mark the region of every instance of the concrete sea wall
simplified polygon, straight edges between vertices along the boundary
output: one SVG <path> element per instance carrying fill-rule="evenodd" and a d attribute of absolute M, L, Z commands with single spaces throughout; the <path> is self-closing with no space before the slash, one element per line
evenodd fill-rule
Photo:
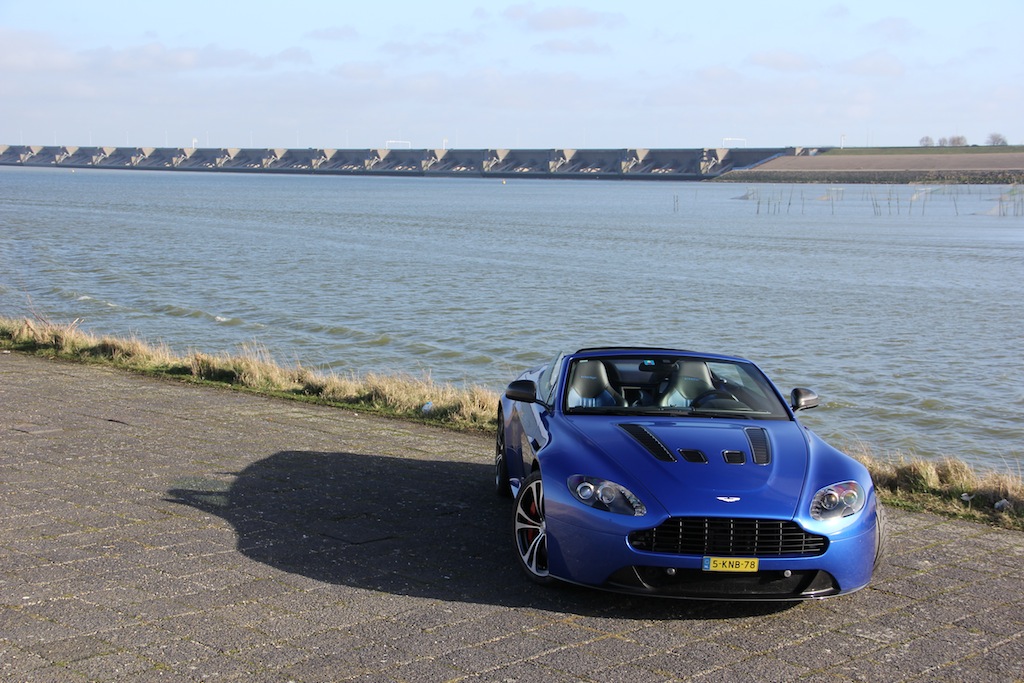
<path fill-rule="evenodd" d="M 720 180 L 753 183 L 975 183 L 1024 184 L 1024 147 L 947 149 L 907 148 L 842 150 L 830 148 L 582 149 L 470 149 L 184 148 L 0 145 L 0 166 L 168 170 L 222 172 L 445 177 L 511 177 L 670 180 Z"/>
<path fill-rule="evenodd" d="M 420 176 L 616 178 L 695 180 L 714 178 L 734 169 L 751 167 L 781 156 L 813 155 L 817 150 L 797 148 L 731 149 L 727 148 L 675 149 L 315 149 L 97 147 L 0 145 L 0 165 L 40 167 L 91 168 L 327 174 Z"/>

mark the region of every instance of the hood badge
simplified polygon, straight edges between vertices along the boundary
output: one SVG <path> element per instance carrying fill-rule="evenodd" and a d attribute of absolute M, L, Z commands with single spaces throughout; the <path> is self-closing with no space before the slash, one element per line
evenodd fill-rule
<path fill-rule="evenodd" d="M 736 496 L 717 496 L 717 500 L 727 503 L 732 503 L 740 501 L 740 497 Z"/>

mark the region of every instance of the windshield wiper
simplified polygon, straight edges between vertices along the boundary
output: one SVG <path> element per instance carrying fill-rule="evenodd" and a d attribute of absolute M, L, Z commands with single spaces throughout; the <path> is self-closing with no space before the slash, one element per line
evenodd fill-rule
<path fill-rule="evenodd" d="M 755 419 L 769 415 L 771 413 L 750 411 L 735 411 L 720 409 L 706 408 L 696 408 L 691 410 L 690 414 L 695 416 L 718 417 L 724 417 L 742 419 Z"/>
<path fill-rule="evenodd" d="M 635 411 L 623 406 L 593 406 L 591 407 L 580 407 L 570 408 L 566 410 L 566 414 L 575 415 L 595 414 L 606 415 L 634 415 Z"/>
<path fill-rule="evenodd" d="M 689 407 L 670 406 L 644 406 L 636 408 L 631 414 L 650 415 L 664 415 L 680 417 L 690 415 L 693 411 Z"/>

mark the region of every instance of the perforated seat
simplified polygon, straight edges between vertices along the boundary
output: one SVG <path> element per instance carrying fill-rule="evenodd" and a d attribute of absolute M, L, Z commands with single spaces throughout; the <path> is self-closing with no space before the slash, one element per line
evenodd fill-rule
<path fill-rule="evenodd" d="M 695 398 L 714 389 L 711 373 L 704 362 L 698 361 L 681 361 L 676 363 L 675 367 L 669 377 L 666 389 L 659 401 L 659 405 L 674 407 L 689 407 Z"/>
<path fill-rule="evenodd" d="M 580 360 L 574 367 L 567 398 L 568 408 L 582 407 L 625 406 L 627 402 L 615 389 L 611 384 L 606 367 L 601 360 Z"/>

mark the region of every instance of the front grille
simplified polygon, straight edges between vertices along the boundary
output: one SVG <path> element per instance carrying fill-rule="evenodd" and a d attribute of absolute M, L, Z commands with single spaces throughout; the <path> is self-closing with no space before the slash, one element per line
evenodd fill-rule
<path fill-rule="evenodd" d="M 659 553 L 684 555 L 741 556 L 759 557 L 788 556 L 815 556 L 823 554 L 829 545 L 826 537 L 810 534 L 792 521 L 735 518 L 683 518 L 676 517 L 668 520 L 656 528 L 631 532 L 629 542 L 637 550 Z"/>

